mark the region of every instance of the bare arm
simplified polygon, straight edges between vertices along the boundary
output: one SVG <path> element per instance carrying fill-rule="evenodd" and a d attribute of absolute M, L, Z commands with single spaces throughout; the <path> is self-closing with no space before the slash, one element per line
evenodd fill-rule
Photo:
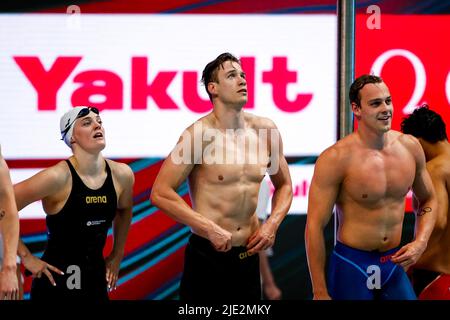
<path fill-rule="evenodd" d="M 449 184 L 447 180 L 450 175 L 449 172 L 447 163 L 441 163 L 436 166 L 427 164 L 427 171 L 429 172 L 434 188 L 436 196 L 437 206 L 436 221 L 434 231 L 438 226 L 441 228 L 447 225 L 447 218 L 449 207 L 449 192 L 448 188 Z"/>
<path fill-rule="evenodd" d="M 68 170 L 67 165 L 61 162 L 54 166 L 49 168 L 48 168 L 25 180 L 19 183 L 14 185 L 14 190 L 17 207 L 19 211 L 31 203 L 44 198 L 55 193 L 62 189 L 68 178 Z M 33 275 L 31 276 L 40 278 L 42 274 L 45 274 L 53 285 L 56 285 L 54 280 L 49 270 L 62 274 L 64 273 L 55 267 L 38 258 L 33 256 L 22 240 L 19 239 L 18 248 L 17 252 L 23 262 L 26 269 Z"/>
<path fill-rule="evenodd" d="M 437 212 L 437 205 L 436 196 L 431 178 L 423 162 L 420 166 L 420 171 L 417 175 L 413 185 L 414 196 L 418 202 L 418 210 L 415 211 L 416 216 L 415 233 L 415 241 L 421 241 L 427 243 L 435 224 Z"/>
<path fill-rule="evenodd" d="M 216 250 L 221 251 L 228 251 L 231 247 L 231 233 L 225 230 L 209 219 L 194 210 L 180 197 L 176 191 L 180 185 L 184 182 L 192 171 L 195 165 L 194 138 L 194 125 L 186 130 L 175 148 L 165 160 L 154 183 L 150 199 L 152 203 L 163 211 L 172 218 L 181 223 L 189 226 L 194 233 L 211 241 Z M 191 154 L 183 159 L 188 161 L 177 161 L 177 157 L 181 154 L 186 157 L 186 152 Z"/>
<path fill-rule="evenodd" d="M 426 166 L 432 180 L 435 191 L 437 204 L 436 221 L 435 226 L 428 242 L 427 248 L 434 245 L 430 242 L 433 241 L 435 246 L 437 242 L 439 242 L 442 235 L 445 231 L 445 227 L 447 224 L 447 217 L 449 206 L 449 192 L 447 189 L 448 184 L 447 179 L 449 175 L 448 164 L 446 163 L 430 161 L 432 162 L 427 162 Z M 413 208 L 416 213 L 420 210 L 420 205 L 415 197 L 413 197 Z"/>
<path fill-rule="evenodd" d="M 270 178 L 275 188 L 272 200 L 272 210 L 270 216 L 263 224 L 249 239 L 247 247 L 250 253 L 254 253 L 263 250 L 265 250 L 274 244 L 276 233 L 281 223 L 285 217 L 291 205 L 293 196 L 292 189 L 292 184 L 288 165 L 283 153 L 283 146 L 281 136 L 278 130 L 273 122 L 271 122 L 269 128 L 271 131 L 271 137 L 269 144 L 272 151 L 274 151 L 270 158 L 271 167 L 268 168 Z"/>
<path fill-rule="evenodd" d="M 277 145 L 278 153 L 276 156 L 278 159 L 279 164 L 279 168 L 275 174 L 271 174 L 270 178 L 275 188 L 275 190 L 272 199 L 272 210 L 270 215 L 266 223 L 270 223 L 274 224 L 278 227 L 282 221 L 285 217 L 291 205 L 293 197 L 292 187 L 292 183 L 291 179 L 288 165 L 283 153 L 283 146 L 280 134 L 277 129 L 278 137 Z"/>
<path fill-rule="evenodd" d="M 42 200 L 47 197 L 54 194 L 62 189 L 69 178 L 69 170 L 67 166 L 64 162 L 59 162 L 59 163 L 49 168 L 43 170 L 31 177 L 21 182 L 14 185 L 14 191 L 16 200 L 17 208 L 19 211 L 31 203 L 40 200 Z"/>
<path fill-rule="evenodd" d="M 326 283 L 325 271 L 326 253 L 324 236 L 323 232 L 325 227 L 331 218 L 333 207 L 337 199 L 339 188 L 343 178 L 343 169 L 339 167 L 339 161 L 337 151 L 333 149 L 328 149 L 317 160 L 309 192 L 307 219 L 305 234 L 305 240 L 308 265 L 312 283 L 314 299 L 330 299 Z"/>
<path fill-rule="evenodd" d="M 19 220 L 15 202 L 13 189 L 7 165 L 1 154 L 1 149 L 0 152 L 0 229 L 3 240 L 4 255 L 0 273 L 0 300 L 4 298 L 9 299 L 18 299 L 18 283 L 16 273 L 16 258 L 17 246 L 19 235 Z"/>
<path fill-rule="evenodd" d="M 266 251 L 259 251 L 260 266 L 260 270 L 262 279 L 262 284 L 264 293 L 267 299 L 272 300 L 280 300 L 282 296 L 282 292 L 278 287 L 274 279 L 270 266 L 269 260 Z"/>
<path fill-rule="evenodd" d="M 113 233 L 114 239 L 112 251 L 106 260 L 106 266 L 107 268 L 106 277 L 109 289 L 115 288 L 117 281 L 120 268 L 120 262 L 122 261 L 124 253 L 125 245 L 132 217 L 134 175 L 131 169 L 126 164 L 117 164 L 118 171 L 117 178 L 123 190 L 118 200 L 118 206 L 116 215 L 113 224 Z"/>
<path fill-rule="evenodd" d="M 415 264 L 425 250 L 436 221 L 437 207 L 436 195 L 430 175 L 426 169 L 425 160 L 425 156 L 421 147 L 418 141 L 414 139 L 411 144 L 412 144 L 414 155 L 416 159 L 416 173 L 412 188 L 414 194 L 416 210 L 415 211 L 416 216 L 415 229 L 415 239 L 410 243 L 404 246 L 392 256 L 392 261 L 399 264 L 405 269 L 414 264 Z"/>

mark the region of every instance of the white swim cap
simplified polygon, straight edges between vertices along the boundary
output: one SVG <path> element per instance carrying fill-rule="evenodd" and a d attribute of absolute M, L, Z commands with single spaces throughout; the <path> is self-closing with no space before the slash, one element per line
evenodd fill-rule
<path fill-rule="evenodd" d="M 93 108 L 86 106 L 77 106 L 75 107 L 74 107 L 68 111 L 61 117 L 60 122 L 60 131 L 62 136 L 61 140 L 64 140 L 67 146 L 71 147 L 71 143 L 70 143 L 73 132 L 73 130 L 75 123 L 78 118 L 81 111 L 82 110 L 87 108 L 89 111 Z M 87 111 L 86 115 L 89 113 Z"/>

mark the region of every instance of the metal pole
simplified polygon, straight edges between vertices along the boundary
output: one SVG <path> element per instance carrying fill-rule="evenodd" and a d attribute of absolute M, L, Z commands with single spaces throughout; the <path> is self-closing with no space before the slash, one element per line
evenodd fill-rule
<path fill-rule="evenodd" d="M 337 0 L 338 32 L 338 110 L 339 117 L 338 128 L 339 139 L 340 139 L 353 132 L 353 116 L 348 96 L 349 89 L 354 77 L 354 59 L 355 51 L 354 47 L 355 39 L 355 0 Z M 338 221 L 336 211 L 334 212 L 334 243 L 336 244 Z"/>
<path fill-rule="evenodd" d="M 354 59 L 355 51 L 354 47 L 355 37 L 355 0 L 338 0 L 338 64 L 339 62 L 338 71 L 339 76 L 338 85 L 339 124 L 339 140 L 352 132 L 353 132 L 353 117 L 348 96 L 349 89 L 354 77 Z"/>

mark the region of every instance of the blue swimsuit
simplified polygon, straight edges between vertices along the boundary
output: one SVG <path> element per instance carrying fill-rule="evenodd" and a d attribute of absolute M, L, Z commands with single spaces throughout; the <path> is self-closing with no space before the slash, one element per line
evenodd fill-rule
<path fill-rule="evenodd" d="M 401 266 L 392 262 L 390 258 L 399 248 L 392 249 L 385 252 L 371 251 L 366 251 L 352 248 L 340 242 L 337 242 L 330 259 L 328 279 L 328 288 L 330 296 L 336 300 L 413 300 L 417 299 L 411 284 L 406 274 Z"/>

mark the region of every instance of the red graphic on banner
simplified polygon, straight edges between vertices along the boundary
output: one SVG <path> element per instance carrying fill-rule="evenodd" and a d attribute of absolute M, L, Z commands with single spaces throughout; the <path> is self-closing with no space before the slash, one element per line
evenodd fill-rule
<path fill-rule="evenodd" d="M 446 123 L 450 123 L 450 43 L 448 37 L 450 30 L 450 16 L 409 16 L 381 15 L 381 29 L 367 29 L 365 20 L 370 16 L 358 15 L 356 22 L 356 77 L 364 73 L 374 73 L 381 76 L 389 87 L 393 100 L 394 110 L 393 129 L 399 130 L 401 120 L 417 106 L 426 103 L 434 110 L 442 115 Z M 447 132 L 450 137 L 450 126 L 447 126 Z"/>

